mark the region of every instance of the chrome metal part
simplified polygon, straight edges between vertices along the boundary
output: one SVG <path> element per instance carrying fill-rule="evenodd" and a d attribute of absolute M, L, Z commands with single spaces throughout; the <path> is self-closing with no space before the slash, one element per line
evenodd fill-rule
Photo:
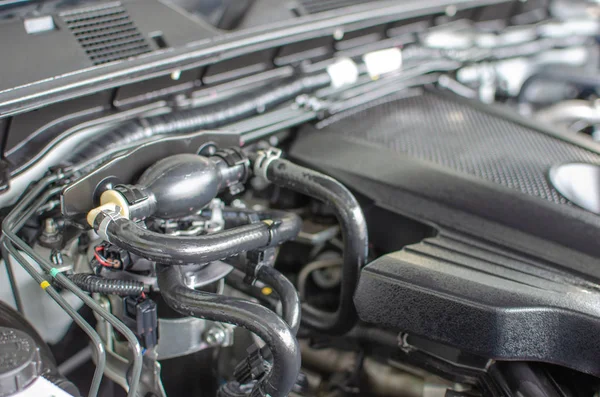
<path fill-rule="evenodd" d="M 267 170 L 271 162 L 281 157 L 282 151 L 277 148 L 271 147 L 266 150 L 258 152 L 259 156 L 255 162 L 254 173 L 256 176 L 268 181 Z"/>
<path fill-rule="evenodd" d="M 233 269 L 233 267 L 221 261 L 217 261 L 204 265 L 188 265 L 182 266 L 185 275 L 186 285 L 191 288 L 198 288 L 215 282 L 227 276 Z"/>
<path fill-rule="evenodd" d="M 562 102 L 539 111 L 533 116 L 541 121 L 553 125 L 557 125 L 570 126 L 582 122 L 588 126 L 600 123 L 600 101 L 597 100 L 592 102 L 581 100 L 571 100 Z"/>
<path fill-rule="evenodd" d="M 215 346 L 229 346 L 233 344 L 233 326 L 225 325 L 191 317 L 186 318 L 172 319 L 159 319 L 159 331 L 160 339 L 156 349 L 157 358 L 161 360 L 184 356 Z"/>
<path fill-rule="evenodd" d="M 336 225 L 314 231 L 304 230 L 300 231 L 295 241 L 313 245 L 317 245 L 322 244 L 330 240 L 338 235 L 339 231 L 339 226 Z"/>
<path fill-rule="evenodd" d="M 216 327 L 212 327 L 204 333 L 203 340 L 211 346 L 220 345 L 225 341 L 226 337 L 226 333 L 222 328 Z"/>
<path fill-rule="evenodd" d="M 168 397 L 163 386 L 161 378 L 161 365 L 158 361 L 157 353 L 153 351 L 147 351 L 144 356 L 142 376 L 140 380 L 140 391 L 142 396 L 164 397 Z"/>
<path fill-rule="evenodd" d="M 570 163 L 553 167 L 550 171 L 550 179 L 554 187 L 567 199 L 578 206 L 596 214 L 600 214 L 600 166 L 595 164 L 577 163 Z"/>

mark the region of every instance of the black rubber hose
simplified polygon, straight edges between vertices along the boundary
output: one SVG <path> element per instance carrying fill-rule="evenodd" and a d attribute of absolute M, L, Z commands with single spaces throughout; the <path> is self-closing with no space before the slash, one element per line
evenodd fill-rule
<path fill-rule="evenodd" d="M 240 326 L 254 333 L 262 339 L 269 348 L 273 359 L 273 364 L 268 374 L 255 385 L 252 395 L 279 397 L 287 396 L 292 389 L 299 373 L 301 360 L 298 344 L 290 329 L 284 321 L 272 311 L 256 303 L 236 298 L 208 293 L 191 289 L 185 285 L 183 275 L 179 267 L 157 265 L 158 286 L 165 301 L 172 309 L 182 314 Z"/>
<path fill-rule="evenodd" d="M 225 280 L 226 284 L 230 286 L 234 289 L 258 300 L 260 303 L 274 311 L 277 307 L 280 301 L 273 295 L 264 295 L 258 287 L 245 282 L 246 273 L 239 270 L 234 270 L 226 276 Z M 231 264 L 228 260 L 226 263 Z"/>
<path fill-rule="evenodd" d="M 267 286 L 272 288 L 277 294 L 281 303 L 282 309 L 282 317 L 290 327 L 296 336 L 300 325 L 301 317 L 301 306 L 299 297 L 296 289 L 290 280 L 273 267 L 265 265 L 260 267 L 256 274 L 256 278 Z M 266 301 L 270 307 L 277 307 L 277 301 L 268 296 L 263 295 L 261 289 L 245 283 L 244 278 L 239 276 L 233 272 L 225 279 L 231 286 L 262 301 Z M 246 260 L 238 260 L 238 258 L 232 258 L 234 259 L 226 262 L 240 270 L 242 274 L 246 272 Z"/>
<path fill-rule="evenodd" d="M 223 219 L 225 222 L 225 226 L 227 229 L 249 224 L 257 221 L 257 219 L 262 221 L 267 220 L 279 219 L 285 216 L 294 216 L 299 223 L 293 223 L 282 224 L 277 228 L 272 230 L 273 236 L 279 241 L 284 241 L 289 240 L 288 236 L 291 234 L 297 235 L 300 230 L 302 223 L 299 217 L 291 213 L 272 209 L 258 210 L 240 209 L 227 207 L 222 210 Z M 210 215 L 210 210 L 206 213 Z"/>
<path fill-rule="evenodd" d="M 132 280 L 110 279 L 91 274 L 79 273 L 68 276 L 78 287 L 87 292 L 94 293 L 111 294 L 121 296 L 139 296 L 144 290 L 144 283 Z"/>
<path fill-rule="evenodd" d="M 310 169 L 302 167 L 283 159 L 275 159 L 268 166 L 266 173 L 268 180 L 277 185 L 317 199 L 332 207 L 341 228 L 344 246 L 340 300 L 338 308 L 335 313 L 325 312 L 307 304 L 303 304 L 303 320 L 310 327 L 323 332 L 334 334 L 342 334 L 348 331 L 355 325 L 357 318 L 356 310 L 353 303 L 353 297 L 359 278 L 360 270 L 366 263 L 368 251 L 368 244 L 367 225 L 362 210 L 356 199 L 348 189 L 335 179 Z"/>
<path fill-rule="evenodd" d="M 517 102 L 520 104 L 527 102 L 527 92 L 534 83 L 545 80 L 555 83 L 560 82 L 572 84 L 576 86 L 591 88 L 600 88 L 600 78 L 597 74 L 591 73 L 581 68 L 571 67 L 564 65 L 544 65 L 526 79 L 523 83 L 517 97 Z"/>
<path fill-rule="evenodd" d="M 301 227 L 301 219 L 295 214 L 278 211 L 273 211 L 269 213 L 272 217 L 258 222 L 211 234 L 199 236 L 174 236 L 157 233 L 145 229 L 128 219 L 117 216 L 109 216 L 102 213 L 96 218 L 95 227 L 107 241 L 130 252 L 155 262 L 172 265 L 177 265 L 193 263 L 202 264 L 227 258 L 241 253 L 266 247 L 273 247 L 296 237 Z M 107 222 L 102 231 L 98 230 L 103 220 Z"/>
<path fill-rule="evenodd" d="M 291 77 L 281 82 L 277 82 L 274 89 L 272 85 L 253 90 L 219 103 L 203 107 L 188 109 L 167 114 L 143 118 L 120 125 L 85 145 L 72 156 L 69 160 L 75 163 L 97 156 L 108 150 L 125 146 L 133 142 L 159 135 L 189 133 L 204 129 L 211 129 L 241 120 L 273 108 L 298 96 L 329 85 L 331 81 L 327 73 L 296 77 Z"/>
<path fill-rule="evenodd" d="M 257 279 L 273 289 L 279 296 L 282 306 L 282 316 L 291 329 L 294 335 L 296 335 L 300 326 L 301 316 L 301 309 L 300 300 L 297 291 L 292 283 L 281 273 L 272 267 L 268 266 L 261 266 L 257 273 Z"/>
<path fill-rule="evenodd" d="M 396 333 L 381 329 L 367 326 L 363 324 L 359 324 L 350 331 L 347 336 L 366 342 L 375 344 L 385 346 L 393 350 L 399 348 L 400 342 L 398 333 Z"/>
<path fill-rule="evenodd" d="M 256 276 L 262 282 L 273 289 L 279 295 L 282 306 L 282 316 L 296 335 L 300 325 L 301 312 L 299 296 L 295 287 L 285 276 L 275 269 L 269 266 L 262 266 Z M 274 218 L 274 214 L 285 214 L 276 210 L 252 211 L 253 210 L 230 208 L 223 208 L 222 214 L 226 227 L 238 227 L 252 222 L 252 218 L 255 217 L 261 220 Z M 211 217 L 211 210 L 201 212 L 205 216 Z M 239 268 L 244 265 L 233 261 L 232 265 Z M 240 269 L 244 272 L 244 267 Z"/>

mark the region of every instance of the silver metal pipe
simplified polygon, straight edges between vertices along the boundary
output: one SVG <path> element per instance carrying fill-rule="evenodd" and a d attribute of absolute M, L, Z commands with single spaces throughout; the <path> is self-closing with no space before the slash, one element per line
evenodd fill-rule
<path fill-rule="evenodd" d="M 23 212 L 49 185 L 61 177 L 61 175 L 50 175 L 42 180 L 31 189 L 13 210 L 5 219 L 2 224 L 2 228 L 4 235 L 15 245 L 26 253 L 33 259 L 47 272 L 56 279 L 59 283 L 72 292 L 122 334 L 128 340 L 133 356 L 132 381 L 128 393 L 128 397 L 136 397 L 142 369 L 142 353 L 140 344 L 132 331 L 113 315 L 104 309 L 96 302 L 61 273 L 55 272 L 53 265 L 40 255 L 33 250 L 20 238 L 17 235 L 18 228 L 12 229 L 18 221 L 14 219 L 17 215 L 22 214 L 18 222 L 22 222 L 34 213 L 39 206 L 33 206 L 27 211 Z M 57 189 L 54 189 L 45 195 L 48 195 Z"/>
<path fill-rule="evenodd" d="M 96 397 L 99 391 L 106 363 L 106 354 L 103 342 L 100 337 L 95 331 L 59 293 L 50 285 L 45 287 L 41 284 L 47 280 L 36 271 L 36 270 L 18 251 L 10 242 L 4 240 L 3 244 L 6 249 L 32 277 L 48 294 L 73 320 L 88 336 L 92 342 L 96 356 L 96 367 L 88 395 L 90 397 Z"/>
<path fill-rule="evenodd" d="M 589 125 L 600 124 L 600 103 L 581 100 L 567 100 L 541 110 L 535 113 L 535 118 L 543 122 L 554 125 L 554 124 L 569 125 L 575 122 L 582 121 L 586 122 Z"/>

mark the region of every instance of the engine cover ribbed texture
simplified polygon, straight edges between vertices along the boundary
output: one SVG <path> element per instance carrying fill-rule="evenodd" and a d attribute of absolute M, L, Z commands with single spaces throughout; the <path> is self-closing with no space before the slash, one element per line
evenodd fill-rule
<path fill-rule="evenodd" d="M 570 162 L 600 163 L 600 155 L 548 135 L 476 109 L 459 102 L 450 100 L 431 94 L 398 98 L 390 97 L 372 103 L 365 107 L 336 115 L 322 122 L 317 126 L 357 141 L 398 152 L 520 191 L 529 195 L 540 197 L 555 203 L 568 202 L 550 184 L 546 174 L 552 165 Z"/>

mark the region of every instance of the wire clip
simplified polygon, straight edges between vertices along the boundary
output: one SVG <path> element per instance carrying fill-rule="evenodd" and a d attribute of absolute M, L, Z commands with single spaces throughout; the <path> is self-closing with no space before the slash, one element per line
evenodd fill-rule
<path fill-rule="evenodd" d="M 245 272 L 245 277 L 244 281 L 250 285 L 254 285 L 256 281 L 258 272 L 262 266 L 272 266 L 275 258 L 275 248 L 268 248 L 265 249 L 249 251 L 246 256 L 247 256 L 247 262 Z"/>

